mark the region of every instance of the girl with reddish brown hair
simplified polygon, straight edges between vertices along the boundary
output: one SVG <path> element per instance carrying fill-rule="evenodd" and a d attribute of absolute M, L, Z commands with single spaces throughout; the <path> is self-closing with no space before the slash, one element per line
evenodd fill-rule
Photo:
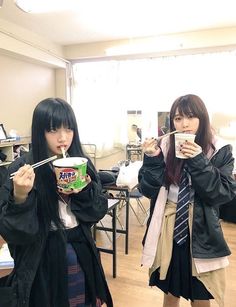
<path fill-rule="evenodd" d="M 163 307 L 178 307 L 180 303 L 180 297 L 190 300 L 193 307 L 209 307 L 211 299 L 215 299 L 219 306 L 223 306 L 224 299 L 225 281 L 224 275 L 230 251 L 224 238 L 219 219 L 219 207 L 231 201 L 236 195 L 236 185 L 232 175 L 234 166 L 234 162 L 231 145 L 218 138 L 211 128 L 208 112 L 201 98 L 195 95 L 190 94 L 177 98 L 170 109 L 170 131 L 176 130 L 183 133 L 195 135 L 195 141 L 185 141 L 180 148 L 183 158 L 177 158 L 175 152 L 175 134 L 171 135 L 162 139 L 160 144 L 153 138 L 145 140 L 143 144 L 144 160 L 139 173 L 140 191 L 151 200 L 150 214 L 143 242 L 144 246 L 143 251 L 142 264 L 149 267 L 150 278 L 149 285 L 156 286 L 164 292 Z"/>

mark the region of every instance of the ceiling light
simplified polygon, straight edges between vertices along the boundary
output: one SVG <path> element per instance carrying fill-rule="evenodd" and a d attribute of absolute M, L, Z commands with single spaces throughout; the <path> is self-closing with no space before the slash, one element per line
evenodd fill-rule
<path fill-rule="evenodd" d="M 23 0 L 15 0 L 15 3 L 17 7 L 23 11 L 28 13 L 32 12 L 33 6 L 35 5 L 31 5 L 33 4 L 31 3 L 35 1 Z"/>

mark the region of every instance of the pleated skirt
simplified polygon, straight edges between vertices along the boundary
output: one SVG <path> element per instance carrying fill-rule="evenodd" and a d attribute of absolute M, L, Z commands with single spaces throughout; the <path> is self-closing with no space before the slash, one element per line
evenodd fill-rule
<path fill-rule="evenodd" d="M 194 301 L 195 300 L 206 300 L 213 299 L 212 295 L 209 292 L 205 287 L 202 282 L 197 279 L 197 278 L 192 276 L 192 269 L 190 250 L 190 241 L 188 236 L 188 240 L 180 246 L 173 242 L 173 248 L 171 261 L 169 266 L 165 280 L 160 280 L 160 276 L 158 268 L 151 274 L 149 284 L 151 286 L 156 286 L 160 289 L 167 294 L 170 293 L 177 297 L 182 297 L 188 300 Z"/>

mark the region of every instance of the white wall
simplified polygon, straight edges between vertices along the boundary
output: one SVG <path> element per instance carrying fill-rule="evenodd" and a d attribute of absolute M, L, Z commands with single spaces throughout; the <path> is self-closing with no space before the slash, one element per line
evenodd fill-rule
<path fill-rule="evenodd" d="M 128 40 L 121 40 L 82 44 L 66 46 L 64 48 L 64 54 L 67 59 L 74 60 L 80 59 L 85 60 L 95 58 L 134 57 L 160 56 L 178 54 L 189 54 L 203 51 L 228 49 L 232 49 L 236 47 L 236 28 L 225 28 L 221 29 L 217 29 L 183 33 L 166 35 Z"/>
<path fill-rule="evenodd" d="M 8 133 L 10 129 L 16 129 L 21 136 L 30 136 L 30 129 L 32 114 L 32 112 L 36 104 L 41 100 L 47 97 L 56 96 L 55 85 L 55 69 L 53 68 L 43 66 L 36 64 L 30 63 L 11 57 L 0 54 L 0 110 L 0 123 L 3 123 L 7 133 Z"/>
<path fill-rule="evenodd" d="M 32 61 L 40 63 L 49 66 L 65 68 L 66 66 L 66 62 L 63 58 L 63 50 L 61 46 L 57 45 L 34 33 L 24 28 L 18 26 L 14 24 L 0 18 L 0 52 L 15 54 L 19 59 L 19 57 L 24 58 L 28 61 Z"/>
<path fill-rule="evenodd" d="M 21 136 L 29 136 L 32 114 L 35 105 L 41 100 L 48 97 L 59 97 L 67 100 L 69 96 L 67 74 L 69 62 L 63 58 L 63 52 L 62 47 L 44 39 L 32 32 L 7 21 L 0 19 L 0 105 L 0 123 L 3 123 L 8 134 L 10 129 L 16 129 Z"/>

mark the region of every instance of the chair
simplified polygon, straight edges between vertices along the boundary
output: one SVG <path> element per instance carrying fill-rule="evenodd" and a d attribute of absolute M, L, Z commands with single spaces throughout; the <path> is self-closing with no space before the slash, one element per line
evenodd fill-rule
<path fill-rule="evenodd" d="M 143 194 L 137 189 L 139 188 L 134 188 L 133 190 L 129 192 L 129 206 L 133 212 L 138 221 L 141 226 L 145 225 L 149 215 L 149 209 L 146 210 L 141 200 L 143 198 Z M 130 201 L 131 199 L 135 199 L 139 208 L 141 209 L 142 213 L 144 213 L 145 217 L 143 221 L 142 222 L 138 214 Z M 121 200 L 118 209 L 118 214 L 119 216 L 119 212 L 124 206 L 124 200 Z M 124 192 L 120 191 L 116 196 L 117 197 L 124 197 Z"/>
<path fill-rule="evenodd" d="M 129 201 L 129 205 L 134 214 L 140 225 L 144 225 L 146 220 L 147 220 L 149 214 L 149 210 L 146 210 L 143 204 L 142 203 L 141 199 L 143 198 L 143 194 L 140 192 L 139 192 L 138 188 L 134 188 L 129 194 L 129 200 L 135 199 L 139 208 L 141 209 L 145 216 L 144 220 L 142 222 L 138 214 L 135 210 L 133 206 L 130 201 Z M 121 200 L 119 208 L 122 209 L 123 205 L 122 201 Z"/>
<path fill-rule="evenodd" d="M 141 199 L 143 198 L 143 194 L 137 189 L 139 188 L 135 188 L 135 189 L 131 191 L 129 195 L 130 197 L 130 199 L 135 199 L 137 202 L 138 207 L 140 208 L 143 213 L 144 213 L 145 217 L 144 221 L 141 221 L 139 216 L 130 202 L 130 207 L 137 219 L 139 223 L 139 224 L 143 226 L 146 220 L 149 213 L 149 211 L 145 209 L 145 208 L 142 203 Z"/>
<path fill-rule="evenodd" d="M 129 162 L 129 160 L 131 161 L 135 160 L 133 159 L 135 156 L 136 160 L 142 160 L 142 148 L 141 144 L 127 144 L 126 147 L 126 158 Z"/>

